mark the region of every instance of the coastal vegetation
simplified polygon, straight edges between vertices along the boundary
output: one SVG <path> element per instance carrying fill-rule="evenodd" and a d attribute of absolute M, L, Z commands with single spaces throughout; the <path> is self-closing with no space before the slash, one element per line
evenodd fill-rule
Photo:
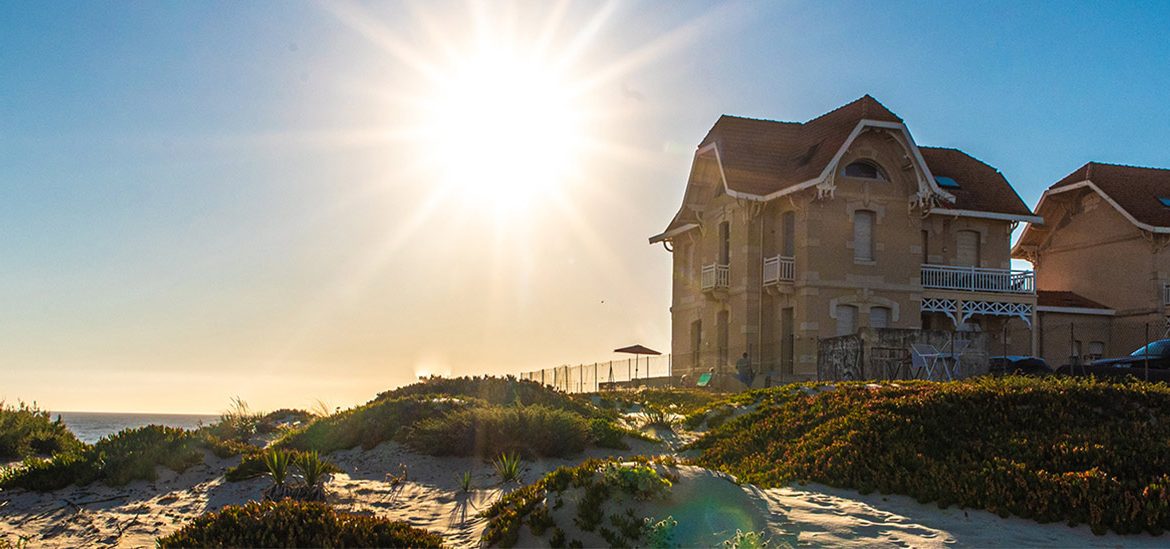
<path fill-rule="evenodd" d="M 442 546 L 442 539 L 439 535 L 413 527 L 403 521 L 392 521 L 385 518 L 341 512 L 321 502 L 304 502 L 286 499 L 278 502 L 249 502 L 245 504 L 227 506 L 218 511 L 202 515 L 175 532 L 158 539 L 157 546 L 161 548 L 182 547 L 186 548 L 215 547 L 398 547 L 437 548 Z"/>
<path fill-rule="evenodd" d="M 73 484 L 84 485 L 97 481 L 113 486 L 122 485 L 134 480 L 153 480 L 157 478 L 156 466 L 165 466 L 179 473 L 203 461 L 203 450 L 211 451 L 223 448 L 215 442 L 182 429 L 154 425 L 128 429 L 101 439 L 93 445 L 82 445 L 77 449 L 58 453 L 49 458 L 35 457 L 26 458 L 19 466 L 4 470 L 0 475 L 0 489 L 19 488 L 40 491 L 56 490 Z"/>
<path fill-rule="evenodd" d="M 575 467 L 561 467 L 533 483 L 508 493 L 482 513 L 489 520 L 481 540 L 484 546 L 513 547 L 519 540 L 522 528 L 527 525 L 533 536 L 549 536 L 549 544 L 554 547 L 581 546 L 581 540 L 567 538 L 566 532 L 578 531 L 595 533 L 612 546 L 633 547 L 649 533 L 648 522 L 631 512 L 621 512 L 615 503 L 621 499 L 644 500 L 663 498 L 669 493 L 673 476 L 670 471 L 676 463 L 670 458 L 637 458 L 634 462 L 624 463 L 614 460 L 590 459 Z M 569 524 L 558 524 L 555 516 L 566 500 L 579 502 Z M 571 490 L 573 497 L 567 495 Z"/>
<path fill-rule="evenodd" d="M 34 404 L 28 404 L 21 402 L 16 405 L 9 405 L 0 400 L 0 460 L 16 460 L 40 455 L 44 456 L 80 450 L 82 444 L 60 419 L 53 420 L 49 412 L 41 410 Z"/>
<path fill-rule="evenodd" d="M 741 480 L 767 488 L 798 481 L 810 481 L 871 492 L 906 494 L 945 507 L 953 504 L 1048 522 L 1088 523 L 1095 532 L 1160 533 L 1170 526 L 1170 386 L 1137 382 L 1111 383 L 1080 379 L 1007 377 L 946 383 L 906 382 L 880 384 L 844 383 L 820 387 L 812 384 L 757 391 L 735 397 L 754 400 L 750 412 L 725 420 L 693 445 L 701 452 L 695 463 L 734 474 Z"/>
<path fill-rule="evenodd" d="M 276 447 L 300 450 L 315 450 L 323 453 L 356 447 L 368 449 L 387 441 L 398 441 L 419 452 L 429 454 L 492 457 L 505 452 L 516 453 L 526 458 L 571 456 L 580 453 L 589 444 L 609 448 L 626 448 L 625 437 L 639 437 L 638 433 L 621 424 L 619 412 L 598 408 L 586 398 L 567 394 L 530 381 L 513 378 L 482 377 L 478 378 L 435 378 L 383 393 L 364 405 L 319 418 L 304 426 L 290 431 L 274 443 Z"/>

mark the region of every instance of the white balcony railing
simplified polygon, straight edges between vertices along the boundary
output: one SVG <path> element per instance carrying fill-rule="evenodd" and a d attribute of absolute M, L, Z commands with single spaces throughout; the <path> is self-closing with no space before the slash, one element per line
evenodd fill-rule
<path fill-rule="evenodd" d="M 793 257 L 781 256 L 773 256 L 775 257 L 765 258 L 763 264 L 763 285 L 767 285 L 776 284 L 780 282 L 790 282 L 794 281 L 795 275 L 795 261 Z"/>
<path fill-rule="evenodd" d="M 704 291 L 715 289 L 726 289 L 729 285 L 729 265 L 711 264 L 702 267 L 701 276 L 701 289 Z"/>
<path fill-rule="evenodd" d="M 925 288 L 979 292 L 1021 294 L 1035 294 L 1034 271 L 936 265 L 923 264 L 921 268 L 921 285 Z"/>
<path fill-rule="evenodd" d="M 1170 283 L 1164 283 L 1162 289 L 1162 302 L 1164 306 L 1170 306 Z"/>

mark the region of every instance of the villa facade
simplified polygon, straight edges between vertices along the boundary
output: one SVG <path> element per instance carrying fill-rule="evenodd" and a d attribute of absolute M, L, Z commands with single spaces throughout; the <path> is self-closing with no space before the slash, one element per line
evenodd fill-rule
<path fill-rule="evenodd" d="M 733 371 L 738 357 L 747 352 L 756 371 L 768 374 L 774 383 L 815 377 L 819 339 L 854 333 L 862 327 L 1007 331 L 1007 322 L 1030 328 L 1038 305 L 1032 271 L 1011 270 L 1011 233 L 1019 222 L 1040 223 L 1003 176 L 992 167 L 959 150 L 918 146 L 902 119 L 868 95 L 805 123 L 794 123 L 721 116 L 698 146 L 680 209 L 663 232 L 650 238 L 673 253 L 672 346 L 675 374 Z M 1011 344 L 1026 353 L 1035 348 L 1036 340 L 1026 331 Z"/>
<path fill-rule="evenodd" d="M 1126 355 L 1150 339 L 1166 337 L 1170 297 L 1170 170 L 1116 165 L 1089 162 L 1047 189 L 1036 207 L 1046 224 L 1028 224 L 1012 251 L 1014 257 L 1030 261 L 1037 272 L 1036 284 L 1042 295 L 1039 320 L 1039 353 L 1052 366 L 1088 361 L 1096 357 Z M 1062 294 L 1068 303 L 1044 303 L 1043 295 Z"/>

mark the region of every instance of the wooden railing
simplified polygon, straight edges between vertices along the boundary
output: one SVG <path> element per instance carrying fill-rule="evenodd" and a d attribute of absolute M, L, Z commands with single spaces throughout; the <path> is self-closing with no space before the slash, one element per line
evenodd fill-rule
<path fill-rule="evenodd" d="M 921 283 L 924 288 L 980 292 L 1020 294 L 1035 294 L 1035 280 L 1033 271 L 1021 270 L 997 269 L 924 264 L 921 268 Z"/>
<path fill-rule="evenodd" d="M 763 264 L 763 285 L 767 285 L 776 284 L 780 282 L 790 282 L 794 281 L 795 275 L 795 261 L 793 257 L 781 256 L 773 256 L 775 257 L 765 258 Z"/>
<path fill-rule="evenodd" d="M 701 276 L 701 289 L 704 291 L 715 289 L 726 289 L 729 285 L 729 265 L 711 264 L 702 267 Z"/>

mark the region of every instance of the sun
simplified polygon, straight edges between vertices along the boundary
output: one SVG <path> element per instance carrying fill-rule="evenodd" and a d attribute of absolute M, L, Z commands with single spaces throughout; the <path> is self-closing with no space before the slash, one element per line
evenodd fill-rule
<path fill-rule="evenodd" d="M 494 209 L 499 213 L 513 213 L 542 198 L 560 192 L 579 170 L 584 136 L 583 107 L 574 95 L 572 84 L 550 63 L 536 55 L 513 48 L 480 45 L 480 49 L 439 70 L 431 94 L 425 102 L 423 126 L 429 164 L 448 191 L 474 204 Z"/>

